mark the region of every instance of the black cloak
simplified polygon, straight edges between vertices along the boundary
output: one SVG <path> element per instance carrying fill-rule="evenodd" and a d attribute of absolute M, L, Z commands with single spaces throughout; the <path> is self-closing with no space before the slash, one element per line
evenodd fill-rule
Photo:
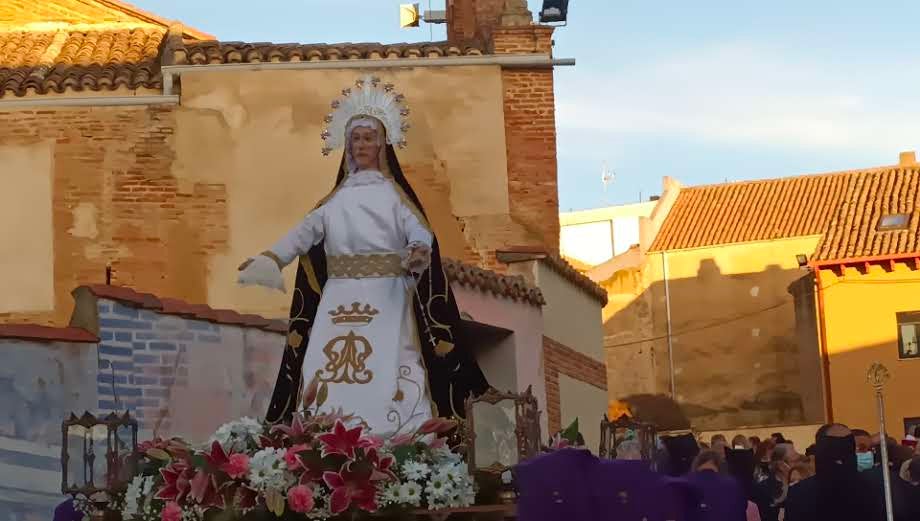
<path fill-rule="evenodd" d="M 487 390 L 489 386 L 468 345 L 458 344 L 460 316 L 456 301 L 443 269 L 439 246 L 435 236 L 432 246 L 430 267 L 417 279 L 417 295 L 413 298 L 416 323 L 432 401 L 441 417 L 464 417 L 464 404 L 468 395 L 479 396 Z M 308 250 L 308 254 L 301 257 L 298 265 L 293 299 L 290 311 L 289 335 L 266 418 L 269 423 L 289 422 L 298 408 L 302 386 L 302 369 L 310 334 L 327 276 L 326 256 L 323 241 Z M 385 154 L 389 175 L 402 192 L 424 217 L 424 209 L 404 175 L 392 146 L 386 145 Z M 335 185 L 339 186 L 345 179 L 345 160 L 343 155 Z"/>

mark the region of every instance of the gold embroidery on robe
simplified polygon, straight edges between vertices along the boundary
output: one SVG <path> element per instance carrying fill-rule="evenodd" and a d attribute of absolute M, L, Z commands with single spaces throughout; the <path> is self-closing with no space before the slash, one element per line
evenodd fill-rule
<path fill-rule="evenodd" d="M 400 255 L 391 253 L 351 255 L 327 256 L 327 269 L 329 278 L 354 278 L 392 277 L 401 276 L 406 274 Z"/>
<path fill-rule="evenodd" d="M 323 352 L 327 358 L 327 362 L 324 368 L 316 371 L 315 376 L 321 382 L 355 384 L 367 384 L 373 380 L 373 371 L 366 369 L 366 361 L 374 351 L 367 338 L 356 335 L 354 331 L 349 331 L 346 335 L 333 338 L 324 347 Z"/>

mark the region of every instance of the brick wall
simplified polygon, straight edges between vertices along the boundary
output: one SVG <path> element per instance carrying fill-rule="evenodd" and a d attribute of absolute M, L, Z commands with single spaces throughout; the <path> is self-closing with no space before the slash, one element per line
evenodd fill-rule
<path fill-rule="evenodd" d="M 606 368 L 604 364 L 578 352 L 544 335 L 543 342 L 543 353 L 545 368 L 547 411 L 549 433 L 554 434 L 562 428 L 561 421 L 562 416 L 559 383 L 559 375 L 563 374 L 580 381 L 606 391 Z"/>
<path fill-rule="evenodd" d="M 448 14 L 448 40 L 455 42 L 461 42 L 472 39 L 477 38 L 487 41 L 493 29 L 499 22 L 504 5 L 504 0 L 448 0 L 447 8 Z"/>
<path fill-rule="evenodd" d="M 130 410 L 138 419 L 142 429 L 162 435 L 173 432 L 203 442 L 220 424 L 243 415 L 264 416 L 285 339 L 283 334 L 197 320 L 138 308 L 108 299 L 100 299 L 97 304 L 100 331 L 99 336 L 97 385 L 99 412 Z"/>
<path fill-rule="evenodd" d="M 104 282 L 106 265 L 113 267 L 113 282 L 200 302 L 207 301 L 206 275 L 208 257 L 225 249 L 227 238 L 226 191 L 223 184 L 195 184 L 183 187 L 171 173 L 175 155 L 171 142 L 175 131 L 174 106 L 104 107 L 0 111 L 0 143 L 7 147 L 44 141 L 53 142 L 53 201 L 55 310 L 46 312 L 0 314 L 0 321 L 51 324 L 65 324 L 71 310 L 70 288 L 83 284 Z M 75 225 L 78 221 L 91 223 L 90 227 Z"/>
<path fill-rule="evenodd" d="M 534 239 L 524 245 L 542 245 L 558 253 L 560 229 L 558 219 L 546 217 L 558 214 L 558 196 L 554 83 L 552 68 L 542 69 L 504 69 L 502 74 L 510 207 L 512 218 L 532 233 Z M 553 27 L 529 26 L 525 27 L 504 27 L 496 29 L 494 39 L 495 53 L 551 53 Z"/>

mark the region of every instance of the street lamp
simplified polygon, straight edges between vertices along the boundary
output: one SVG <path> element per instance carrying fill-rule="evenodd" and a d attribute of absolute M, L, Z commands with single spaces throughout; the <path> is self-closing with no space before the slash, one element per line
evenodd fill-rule
<path fill-rule="evenodd" d="M 124 489 L 132 469 L 130 457 L 136 454 L 138 422 L 126 412 L 120 416 L 114 412 L 102 418 L 86 412 L 79 417 L 72 413 L 62 423 L 62 492 L 75 498 L 79 496 L 94 505 L 93 520 L 103 519 L 106 506 L 114 494 Z M 71 477 L 71 470 L 75 471 Z"/>
<path fill-rule="evenodd" d="M 565 24 L 567 22 L 568 6 L 569 0 L 544 0 L 539 15 L 539 21 L 542 23 L 561 23 Z"/>

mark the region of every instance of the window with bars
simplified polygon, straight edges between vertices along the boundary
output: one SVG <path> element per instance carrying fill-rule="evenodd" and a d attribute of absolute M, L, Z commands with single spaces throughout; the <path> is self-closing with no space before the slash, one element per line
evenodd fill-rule
<path fill-rule="evenodd" d="M 920 311 L 897 313 L 899 359 L 920 359 Z"/>

